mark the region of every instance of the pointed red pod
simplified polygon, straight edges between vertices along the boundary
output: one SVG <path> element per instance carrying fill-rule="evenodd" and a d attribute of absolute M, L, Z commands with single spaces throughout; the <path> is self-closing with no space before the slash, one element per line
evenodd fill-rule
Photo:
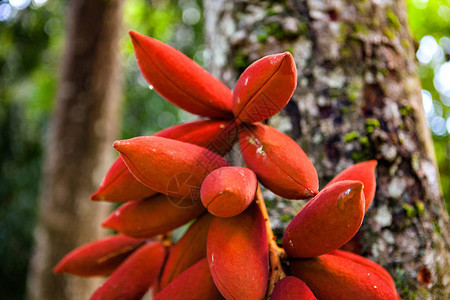
<path fill-rule="evenodd" d="M 288 276 L 277 282 L 273 291 L 271 298 L 271 300 L 315 300 L 317 299 L 307 285 L 301 280 L 293 276 Z"/>
<path fill-rule="evenodd" d="M 261 58 L 249 66 L 241 75 L 236 84 L 233 94 L 233 114 L 241 121 L 247 123 L 259 122 L 265 120 L 279 112 L 288 102 L 296 88 L 297 74 L 295 63 L 293 57 L 289 52 L 279 54 L 271 55 Z"/>
<path fill-rule="evenodd" d="M 212 214 L 219 217 L 230 217 L 238 215 L 246 209 L 251 203 L 255 196 L 257 185 L 256 175 L 250 169 L 241 167 L 224 167 L 212 171 L 205 179 L 202 184 L 200 193 L 202 203 L 208 210 Z"/>
<path fill-rule="evenodd" d="M 206 258 L 204 258 L 189 268 L 185 271 L 153 298 L 155 300 L 169 300 L 173 299 L 194 300 L 219 300 L 224 299 L 221 295 L 213 282 Z"/>
<path fill-rule="evenodd" d="M 251 126 L 246 125 L 239 128 L 239 143 L 243 157 L 249 168 L 253 170 L 262 184 L 276 194 L 289 199 L 306 199 L 318 194 L 318 178 L 316 170 L 314 166 L 304 152 L 296 142 L 286 135 L 269 126 L 261 124 L 256 124 Z"/>
<path fill-rule="evenodd" d="M 237 129 L 234 122 L 223 120 L 199 120 L 177 125 L 154 134 L 154 136 L 164 137 L 194 144 L 208 149 L 220 155 L 224 155 L 230 151 L 237 137 Z M 118 157 L 106 175 L 97 191 L 91 196 L 91 200 L 98 201 L 123 202 L 151 197 L 157 193 L 139 182 L 129 171 L 122 158 Z"/>
<path fill-rule="evenodd" d="M 68 253 L 54 268 L 54 273 L 67 273 L 79 276 L 101 276 L 108 275 L 114 270 L 135 250 L 145 242 L 119 234 L 117 235 L 98 240 L 84 245 Z"/>
<path fill-rule="evenodd" d="M 135 179 L 133 175 L 129 171 L 125 163 L 121 157 L 118 157 L 111 167 L 101 183 L 97 191 L 91 196 L 91 200 L 95 201 L 99 201 L 122 202 L 150 197 L 156 195 L 157 192 L 147 187 Z"/>
<path fill-rule="evenodd" d="M 223 218 L 215 217 L 211 224 L 207 239 L 207 257 L 210 269 L 214 282 L 221 293 L 226 299 L 263 299 L 266 292 L 269 274 L 269 265 L 267 235 L 264 219 L 259 209 L 256 204 L 251 204 L 249 208 L 239 215 L 229 218 Z"/>
<path fill-rule="evenodd" d="M 170 248 L 168 258 L 165 264 L 160 280 L 159 288 L 162 289 L 176 278 L 187 269 L 200 260 L 206 257 L 206 241 L 207 235 L 213 216 L 207 213 L 203 215 L 193 224 L 189 228 L 177 243 Z"/>
<path fill-rule="evenodd" d="M 376 183 L 375 170 L 378 163 L 376 160 L 372 160 L 364 162 L 355 164 L 349 167 L 341 172 L 330 181 L 327 185 L 328 186 L 336 182 L 344 180 L 357 180 L 363 182 L 364 186 L 363 190 L 366 202 L 365 206 L 365 210 L 367 211 L 375 195 L 376 187 Z"/>
<path fill-rule="evenodd" d="M 138 249 L 117 268 L 113 273 L 95 292 L 90 299 L 93 300 L 114 300 L 118 299 L 127 300 L 138 299 L 142 298 L 152 283 L 156 279 L 159 274 L 165 258 L 165 248 L 161 242 L 150 242 Z"/>
<path fill-rule="evenodd" d="M 336 250 L 329 253 L 330 255 L 334 255 L 342 257 L 353 261 L 362 265 L 367 268 L 372 270 L 372 272 L 376 273 L 380 278 L 384 280 L 386 284 L 387 284 L 396 292 L 396 288 L 395 283 L 391 275 L 382 266 L 371 260 L 356 254 L 345 251 L 337 250 Z"/>
<path fill-rule="evenodd" d="M 290 262 L 291 273 L 305 282 L 317 298 L 326 300 L 331 299 L 335 300 L 354 299 L 381 300 L 391 300 L 398 299 L 397 294 L 386 281 L 370 268 L 349 259 L 335 255 L 326 254 L 319 257 L 308 259 L 292 259 Z"/>
<path fill-rule="evenodd" d="M 150 85 L 164 98 L 175 105 L 187 111 L 201 116 L 217 118 L 226 118 L 231 119 L 232 115 L 231 111 L 232 93 L 230 89 L 192 60 L 179 51 L 168 45 L 154 39 L 138 33 L 134 31 L 129 32 L 133 45 L 137 62 L 142 74 Z"/>
<path fill-rule="evenodd" d="M 362 223 L 365 210 L 365 202 L 362 190 L 364 185 L 359 181 L 340 181 L 324 189 L 316 196 L 306 204 L 290 223 L 286 229 L 283 239 L 283 248 L 290 257 L 312 257 L 321 255 L 337 249 L 346 243 L 355 235 Z"/>
<path fill-rule="evenodd" d="M 132 174 L 142 183 L 154 190 L 173 197 L 182 198 L 186 197 L 193 200 L 200 199 L 200 186 L 206 176 L 213 170 L 220 167 L 228 166 L 227 161 L 220 156 L 204 148 L 191 144 L 161 137 L 151 136 L 139 137 L 126 140 L 116 141 L 113 145 L 120 154 Z"/>
<path fill-rule="evenodd" d="M 102 226 L 113 229 L 131 237 L 140 238 L 151 238 L 158 234 L 162 234 L 183 225 L 202 214 L 206 210 L 199 200 L 193 202 L 189 199 L 179 199 L 160 194 L 151 198 L 140 200 L 127 202 L 115 210 L 102 224 Z"/>

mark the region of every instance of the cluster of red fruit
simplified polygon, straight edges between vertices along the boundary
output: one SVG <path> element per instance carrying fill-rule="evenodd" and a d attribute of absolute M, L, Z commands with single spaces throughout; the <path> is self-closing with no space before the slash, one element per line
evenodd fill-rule
<path fill-rule="evenodd" d="M 287 103 L 295 90 L 297 74 L 294 60 L 289 53 L 270 55 L 255 62 L 241 75 L 233 92 L 194 62 L 175 49 L 151 38 L 131 32 L 137 60 L 143 75 L 159 94 L 174 104 L 192 113 L 209 118 L 171 127 L 153 135 L 114 142 L 114 146 L 120 154 L 91 200 L 125 202 L 101 225 L 119 231 L 117 235 L 85 245 L 69 253 L 54 269 L 58 274 L 64 272 L 80 276 L 111 276 L 93 295 L 91 299 L 140 299 L 151 286 L 156 299 L 262 299 L 270 296 L 274 299 L 349 299 L 356 297 L 363 299 L 398 299 L 392 277 L 378 264 L 352 253 L 337 250 L 355 235 L 375 194 L 375 161 L 357 164 L 343 171 L 319 192 L 318 177 L 314 166 L 295 141 L 271 127 L 260 123 L 280 111 Z M 282 249 L 275 253 L 273 237 L 257 181 L 277 195 L 290 199 L 311 199 L 291 222 L 285 232 Z M 230 166 L 223 156 L 231 150 L 237 139 L 247 168 Z M 197 219 L 176 243 L 170 242 L 170 231 Z M 270 260 L 279 253 L 283 254 L 284 269 L 276 270 Z M 274 271 L 282 275 L 273 282 Z"/>

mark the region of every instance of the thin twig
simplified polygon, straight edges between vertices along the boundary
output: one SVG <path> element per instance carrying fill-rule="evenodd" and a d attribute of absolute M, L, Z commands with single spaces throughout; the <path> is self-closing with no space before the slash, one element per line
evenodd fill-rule
<path fill-rule="evenodd" d="M 276 283 L 280 280 L 286 277 L 281 264 L 281 260 L 286 258 L 286 254 L 284 250 L 278 246 L 276 242 L 276 238 L 272 230 L 270 223 L 268 212 L 259 186 L 258 186 L 256 194 L 256 202 L 262 214 L 265 221 L 268 239 L 269 253 L 269 261 L 271 270 L 271 274 L 269 280 L 268 289 L 266 295 L 266 299 L 270 299 L 271 296 Z"/>

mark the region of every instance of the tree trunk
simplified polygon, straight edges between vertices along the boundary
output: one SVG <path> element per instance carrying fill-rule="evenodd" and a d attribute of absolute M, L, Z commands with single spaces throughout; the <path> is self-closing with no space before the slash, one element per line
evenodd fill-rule
<path fill-rule="evenodd" d="M 89 199 L 90 194 L 94 192 L 112 162 L 113 154 L 111 142 L 117 136 L 119 109 L 121 98 L 121 79 L 119 75 L 119 36 L 121 25 L 122 0 L 107 1 L 97 0 L 72 0 L 69 9 L 66 47 L 63 58 L 57 101 L 46 151 L 46 160 L 44 168 L 44 183 L 42 191 L 38 226 L 35 235 L 36 243 L 28 283 L 28 298 L 33 299 L 88 299 L 94 289 L 100 285 L 101 281 L 53 274 L 52 269 L 61 258 L 76 247 L 99 238 L 101 234 L 100 225 L 110 208 L 108 204 L 92 203 Z"/>
<path fill-rule="evenodd" d="M 432 141 L 426 124 L 421 102 L 421 90 L 415 58 L 415 43 L 408 28 L 404 1 L 363 1 L 287 0 L 281 4 L 274 1 L 215 0 L 205 2 L 207 42 L 212 54 L 210 70 L 231 87 L 245 67 L 264 55 L 290 50 L 298 66 L 298 86 L 291 101 L 281 113 L 269 120 L 269 124 L 288 134 L 300 144 L 317 168 L 322 187 L 336 174 L 352 163 L 372 159 L 379 160 L 376 198 L 368 212 L 358 237 L 356 251 L 382 264 L 394 276 L 399 292 L 406 298 L 424 298 L 447 299 L 449 295 L 450 273 L 449 250 L 449 220 L 440 191 Z M 278 199 L 266 192 L 266 200 L 272 200 L 270 212 L 273 226 L 283 229 L 286 225 L 284 215 L 296 210 L 299 202 Z"/>

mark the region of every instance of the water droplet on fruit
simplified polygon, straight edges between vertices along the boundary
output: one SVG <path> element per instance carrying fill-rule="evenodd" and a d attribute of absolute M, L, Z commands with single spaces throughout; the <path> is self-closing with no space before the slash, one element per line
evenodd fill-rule
<path fill-rule="evenodd" d="M 149 85 L 149 89 L 152 90 L 155 88 L 151 85 Z"/>
<path fill-rule="evenodd" d="M 346 202 L 351 199 L 353 198 L 354 194 L 351 189 L 350 188 L 348 189 L 339 195 L 337 200 L 336 203 L 337 208 L 342 212 L 344 211 Z"/>
<path fill-rule="evenodd" d="M 263 148 L 263 146 L 259 146 L 261 147 L 258 147 L 256 151 L 258 155 L 259 154 L 263 156 L 265 156 L 265 152 Z"/>
<path fill-rule="evenodd" d="M 377 286 L 374 286 L 374 289 L 377 289 Z"/>
<path fill-rule="evenodd" d="M 292 240 L 289 240 L 289 245 L 292 247 L 294 247 L 294 244 Z"/>

